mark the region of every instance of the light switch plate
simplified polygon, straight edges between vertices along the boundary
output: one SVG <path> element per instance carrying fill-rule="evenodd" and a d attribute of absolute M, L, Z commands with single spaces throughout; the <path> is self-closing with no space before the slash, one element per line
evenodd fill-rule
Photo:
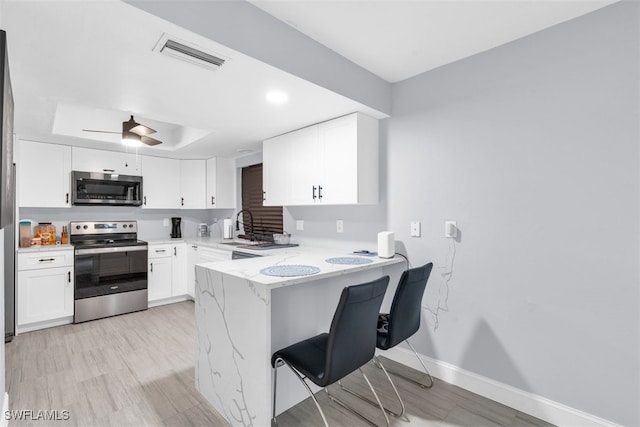
<path fill-rule="evenodd" d="M 296 223 L 296 230 L 299 231 L 305 230 L 304 229 L 304 221 L 302 220 L 297 220 Z"/>
<path fill-rule="evenodd" d="M 339 233 L 343 233 L 344 229 L 344 225 L 343 220 L 337 220 L 336 223 L 336 232 Z"/>
<path fill-rule="evenodd" d="M 163 225 L 164 227 L 168 227 L 169 225 L 169 220 L 168 218 L 164 218 L 163 221 Z"/>
<path fill-rule="evenodd" d="M 421 225 L 420 221 L 411 221 L 410 226 L 410 233 L 411 237 L 420 237 L 421 235 Z"/>

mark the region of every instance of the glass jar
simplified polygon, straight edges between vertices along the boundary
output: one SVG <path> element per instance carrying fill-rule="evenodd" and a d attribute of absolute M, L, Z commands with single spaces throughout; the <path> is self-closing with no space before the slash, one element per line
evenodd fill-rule
<path fill-rule="evenodd" d="M 51 223 L 39 223 L 34 229 L 34 238 L 41 238 L 41 245 L 54 245 L 56 241 L 56 230 L 55 226 Z"/>

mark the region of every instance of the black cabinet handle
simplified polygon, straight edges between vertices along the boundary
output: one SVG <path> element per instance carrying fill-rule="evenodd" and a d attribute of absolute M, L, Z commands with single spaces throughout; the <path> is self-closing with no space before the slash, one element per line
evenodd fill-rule
<path fill-rule="evenodd" d="M 55 261 L 55 258 L 45 258 L 47 259 L 42 258 L 44 259 L 39 259 L 39 262 L 50 262 Z"/>
<path fill-rule="evenodd" d="M 177 256 L 177 250 L 175 246 L 173 249 L 174 255 L 175 256 Z"/>
<path fill-rule="evenodd" d="M 184 198 L 181 198 L 181 206 L 184 206 Z"/>
<path fill-rule="evenodd" d="M 110 172 L 112 173 L 116 171 L 113 169 L 103 169 L 103 172 Z"/>
<path fill-rule="evenodd" d="M 316 186 L 313 186 L 313 194 L 312 196 L 314 201 L 316 198 Z"/>
<path fill-rule="evenodd" d="M 158 253 L 163 253 L 167 251 L 164 249 L 156 249 L 155 252 Z"/>
<path fill-rule="evenodd" d="M 322 186 L 319 185 L 318 188 L 318 198 L 321 200 L 323 196 L 322 195 Z"/>
<path fill-rule="evenodd" d="M 150 272 L 153 272 L 153 263 L 150 263 Z"/>
<path fill-rule="evenodd" d="M 71 283 L 71 273 L 69 270 L 68 275 L 68 283 Z"/>
<path fill-rule="evenodd" d="M 144 196 L 143 199 L 143 203 L 146 207 L 147 203 L 146 196 Z"/>
<path fill-rule="evenodd" d="M 267 192 L 263 191 L 263 196 L 262 200 L 265 201 L 266 201 L 266 193 Z"/>
<path fill-rule="evenodd" d="M 215 205 L 215 197 L 213 196 L 211 196 L 211 204 L 214 205 Z"/>
<path fill-rule="evenodd" d="M 66 204 L 70 203 L 69 202 L 69 193 L 66 193 Z"/>

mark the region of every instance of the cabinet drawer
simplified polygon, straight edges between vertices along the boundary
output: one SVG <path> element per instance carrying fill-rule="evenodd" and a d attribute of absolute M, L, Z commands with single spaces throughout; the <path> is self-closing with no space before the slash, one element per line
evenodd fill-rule
<path fill-rule="evenodd" d="M 148 258 L 151 259 L 156 258 L 169 257 L 173 255 L 173 245 L 169 244 L 162 244 L 158 245 L 149 245 L 148 250 Z"/>
<path fill-rule="evenodd" d="M 31 253 L 18 253 L 18 271 L 25 270 L 29 270 L 69 266 L 73 266 L 73 259 L 74 257 L 73 250 L 65 250 L 61 251 L 42 251 Z"/>

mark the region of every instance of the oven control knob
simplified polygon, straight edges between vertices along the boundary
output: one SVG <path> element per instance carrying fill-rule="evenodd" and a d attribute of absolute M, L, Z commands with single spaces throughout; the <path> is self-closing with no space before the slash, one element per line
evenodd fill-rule
<path fill-rule="evenodd" d="M 129 224 L 129 227 L 132 228 L 134 227 L 133 224 Z"/>
<path fill-rule="evenodd" d="M 86 224 L 83 226 L 83 230 L 84 228 L 85 230 L 89 228 L 88 227 Z"/>
<path fill-rule="evenodd" d="M 123 228 L 127 228 L 127 224 L 125 224 L 124 223 Z"/>
<path fill-rule="evenodd" d="M 78 230 L 82 227 L 80 225 L 76 225 L 76 229 Z"/>

